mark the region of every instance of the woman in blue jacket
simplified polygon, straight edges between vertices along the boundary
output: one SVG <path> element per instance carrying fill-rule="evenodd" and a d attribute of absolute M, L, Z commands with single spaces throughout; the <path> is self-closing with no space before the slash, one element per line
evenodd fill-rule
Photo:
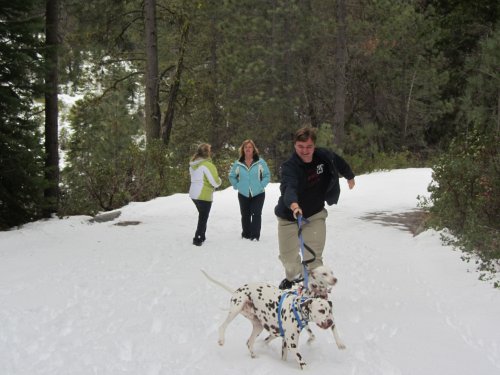
<path fill-rule="evenodd" d="M 242 233 L 242 237 L 254 241 L 258 241 L 260 237 L 261 225 L 261 216 L 265 198 L 265 188 L 270 181 L 270 172 L 266 162 L 260 156 L 257 148 L 252 140 L 248 139 L 243 142 L 239 149 L 240 158 L 233 163 L 229 175 L 230 182 L 234 189 L 238 191 L 238 197 L 241 215 Z"/>

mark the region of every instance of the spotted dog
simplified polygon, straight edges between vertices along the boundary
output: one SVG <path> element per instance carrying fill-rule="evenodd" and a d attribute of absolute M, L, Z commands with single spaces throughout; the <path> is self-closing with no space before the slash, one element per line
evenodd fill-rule
<path fill-rule="evenodd" d="M 328 300 L 328 295 L 331 291 L 332 287 L 336 284 L 338 280 L 334 275 L 332 270 L 328 266 L 322 265 L 308 271 L 309 272 L 308 289 L 304 292 L 308 295 L 314 297 L 320 297 Z"/>
<path fill-rule="evenodd" d="M 333 272 L 328 266 L 322 265 L 308 271 L 309 278 L 308 281 L 308 287 L 306 290 L 303 284 L 299 284 L 291 289 L 296 291 L 301 295 L 311 297 L 319 297 L 328 300 L 332 288 L 338 281 Z M 345 349 L 346 347 L 340 338 L 335 323 L 331 328 L 331 329 L 336 342 L 339 349 Z M 309 336 L 308 343 L 314 342 L 315 336 L 310 328 L 306 326 L 306 330 Z M 265 339 L 266 343 L 270 342 L 274 337 L 270 336 Z"/>
<path fill-rule="evenodd" d="M 243 285 L 235 291 L 209 276 L 206 272 L 202 270 L 205 276 L 211 281 L 232 293 L 230 304 L 230 310 L 226 319 L 219 328 L 219 345 L 224 345 L 226 328 L 237 315 L 241 314 L 252 322 L 253 330 L 246 344 L 252 358 L 256 357 L 253 348 L 256 338 L 265 328 L 272 338 L 282 336 L 282 359 L 286 361 L 288 352 L 292 353 L 302 370 L 306 365 L 298 349 L 299 337 L 301 328 L 309 322 L 315 322 L 320 328 L 327 329 L 334 325 L 331 302 L 323 298 L 305 297 L 300 297 L 293 291 L 281 291 L 277 287 L 264 283 L 252 283 Z"/>

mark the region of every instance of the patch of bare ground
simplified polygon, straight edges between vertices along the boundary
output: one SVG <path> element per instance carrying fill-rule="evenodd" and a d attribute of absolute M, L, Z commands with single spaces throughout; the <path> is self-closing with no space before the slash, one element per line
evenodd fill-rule
<path fill-rule="evenodd" d="M 409 231 L 414 236 L 416 236 L 427 229 L 425 225 L 429 215 L 425 210 L 413 210 L 408 212 L 398 213 L 394 213 L 383 211 L 369 213 L 366 215 L 361 217 L 361 219 L 374 221 L 385 226 L 393 226 L 402 230 Z"/>
<path fill-rule="evenodd" d="M 121 221 L 113 225 L 119 226 L 123 226 L 138 225 L 142 223 L 139 221 Z"/>

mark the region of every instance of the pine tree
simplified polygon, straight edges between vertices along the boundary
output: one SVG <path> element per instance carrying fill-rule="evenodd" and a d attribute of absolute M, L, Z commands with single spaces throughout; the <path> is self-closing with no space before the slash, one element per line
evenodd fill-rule
<path fill-rule="evenodd" d="M 4 229 L 36 219 L 40 215 L 43 199 L 43 155 L 40 130 L 40 119 L 35 112 L 41 109 L 35 107 L 33 99 L 41 96 L 42 88 L 38 79 L 41 73 L 38 55 L 41 51 L 39 36 L 43 31 L 43 17 L 33 15 L 39 13 L 41 3 L 35 0 L 15 2 L 1 0 L 0 5 L 0 59 L 2 63 L 0 71 L 0 229 Z"/>

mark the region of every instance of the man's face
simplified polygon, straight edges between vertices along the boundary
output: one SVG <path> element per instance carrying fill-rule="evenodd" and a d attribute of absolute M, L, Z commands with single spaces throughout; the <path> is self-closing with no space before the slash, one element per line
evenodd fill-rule
<path fill-rule="evenodd" d="M 297 141 L 294 146 L 297 154 L 301 159 L 302 161 L 306 163 L 310 163 L 311 162 L 313 158 L 313 154 L 315 149 L 315 145 L 311 138 L 306 141 Z"/>

